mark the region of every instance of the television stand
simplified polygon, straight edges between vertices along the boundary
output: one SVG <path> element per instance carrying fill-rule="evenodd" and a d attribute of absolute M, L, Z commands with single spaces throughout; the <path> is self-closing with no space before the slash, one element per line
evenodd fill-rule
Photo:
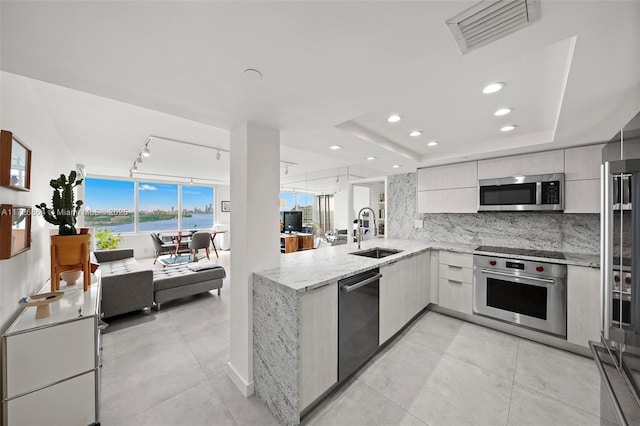
<path fill-rule="evenodd" d="M 292 234 L 286 233 L 280 235 L 280 245 L 281 253 L 290 253 L 298 251 L 306 250 L 314 248 L 314 238 L 312 234 L 306 234 L 300 233 Z"/>

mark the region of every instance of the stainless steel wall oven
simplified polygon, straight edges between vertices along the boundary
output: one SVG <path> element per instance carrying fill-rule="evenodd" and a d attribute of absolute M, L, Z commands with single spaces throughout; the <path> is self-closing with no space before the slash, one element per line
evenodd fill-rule
<path fill-rule="evenodd" d="M 474 255 L 474 292 L 473 309 L 474 313 L 494 318 L 566 338 L 566 265 L 482 255 Z"/>

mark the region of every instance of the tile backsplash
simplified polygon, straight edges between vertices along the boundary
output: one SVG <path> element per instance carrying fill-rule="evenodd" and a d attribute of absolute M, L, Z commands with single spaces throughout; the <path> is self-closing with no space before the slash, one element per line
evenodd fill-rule
<path fill-rule="evenodd" d="M 492 212 L 457 214 L 450 213 L 436 214 L 416 213 L 416 173 L 388 176 L 387 219 L 387 234 L 389 238 L 414 239 L 435 242 L 447 242 L 556 251 L 597 255 L 600 249 L 600 214 L 579 214 L 524 212 Z M 424 220 L 424 228 L 415 228 L 415 220 Z"/>

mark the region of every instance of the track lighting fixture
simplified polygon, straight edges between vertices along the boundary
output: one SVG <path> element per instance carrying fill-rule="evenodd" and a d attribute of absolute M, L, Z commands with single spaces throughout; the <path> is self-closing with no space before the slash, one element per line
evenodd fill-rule
<path fill-rule="evenodd" d="M 150 155 L 150 150 L 146 145 L 142 151 L 141 155 L 145 157 L 149 157 Z"/>
<path fill-rule="evenodd" d="M 221 158 L 221 152 L 218 150 L 216 154 L 216 160 L 220 160 Z"/>
<path fill-rule="evenodd" d="M 285 168 L 285 175 L 288 175 L 288 164 Z"/>
<path fill-rule="evenodd" d="M 131 169 L 131 171 L 138 171 L 138 168 L 136 163 L 134 163 Z"/>

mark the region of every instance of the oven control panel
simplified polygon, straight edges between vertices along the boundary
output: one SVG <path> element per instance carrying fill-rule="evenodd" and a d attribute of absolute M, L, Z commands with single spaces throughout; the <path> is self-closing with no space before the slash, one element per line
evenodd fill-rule
<path fill-rule="evenodd" d="M 520 259 L 510 259 L 492 256 L 478 255 L 474 255 L 474 265 L 489 269 L 517 275 L 523 273 L 533 276 L 566 277 L 566 265 Z M 623 276 L 622 280 L 626 279 Z"/>

